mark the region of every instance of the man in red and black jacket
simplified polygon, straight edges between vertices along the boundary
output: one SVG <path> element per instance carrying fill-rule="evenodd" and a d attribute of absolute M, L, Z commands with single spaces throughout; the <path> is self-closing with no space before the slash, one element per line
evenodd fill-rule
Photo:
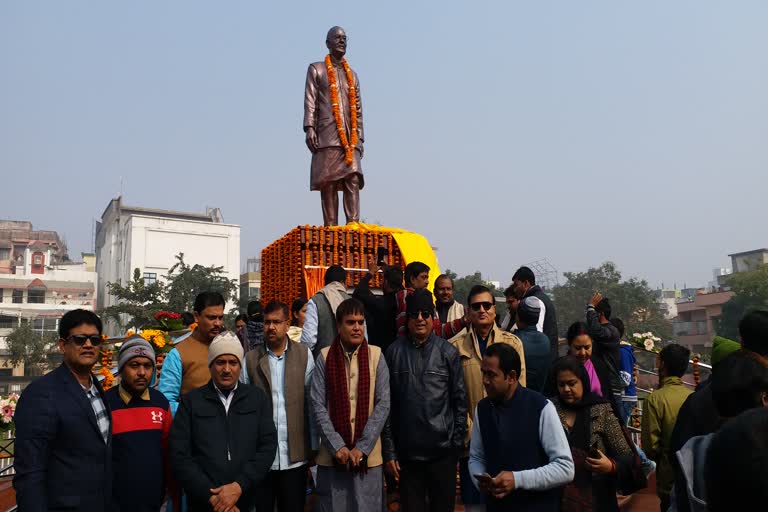
<path fill-rule="evenodd" d="M 124 342 L 118 354 L 118 368 L 121 383 L 106 392 L 106 399 L 112 412 L 113 444 L 113 497 L 120 510 L 156 512 L 161 508 L 170 487 L 170 475 L 168 461 L 168 439 L 172 418 L 169 402 L 162 393 L 149 387 L 155 371 L 155 353 L 150 343 L 140 336 L 133 336 Z M 174 504 L 178 506 L 179 502 L 177 495 Z"/>
<path fill-rule="evenodd" d="M 426 289 L 429 282 L 429 275 L 430 267 L 423 263 L 416 261 L 408 264 L 405 268 L 404 273 L 406 288 L 397 292 L 395 297 L 397 309 L 397 314 L 395 319 L 398 336 L 405 336 L 407 333 L 406 299 L 417 290 Z M 448 340 L 463 330 L 467 324 L 467 318 L 461 318 L 444 323 L 441 322 L 435 310 L 432 316 L 433 328 L 433 332 L 438 336 Z"/>

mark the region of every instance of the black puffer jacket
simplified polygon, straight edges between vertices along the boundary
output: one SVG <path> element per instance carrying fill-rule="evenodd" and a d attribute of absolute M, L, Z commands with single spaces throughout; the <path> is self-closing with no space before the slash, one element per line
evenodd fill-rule
<path fill-rule="evenodd" d="M 463 449 L 467 426 L 467 400 L 459 352 L 450 343 L 432 333 L 426 343 L 418 347 L 407 337 L 400 337 L 387 349 L 386 358 L 390 373 L 391 407 L 390 417 L 382 435 L 385 460 L 404 460 L 429 461 L 452 454 L 459 455 Z"/>
<path fill-rule="evenodd" d="M 210 511 L 210 489 L 237 481 L 243 490 L 237 505 L 240 510 L 249 510 L 255 504 L 255 491 L 264 481 L 274 460 L 277 447 L 277 436 L 267 396 L 257 387 L 239 383 L 227 413 L 211 381 L 206 385 L 192 391 L 181 397 L 180 406 L 174 418 L 170 435 L 170 459 L 176 478 L 186 493 L 189 512 Z"/>

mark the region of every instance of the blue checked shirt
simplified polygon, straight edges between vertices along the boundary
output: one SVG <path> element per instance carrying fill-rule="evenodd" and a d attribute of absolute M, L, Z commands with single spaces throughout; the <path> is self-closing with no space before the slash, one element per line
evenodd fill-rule
<path fill-rule="evenodd" d="M 103 402 L 92 379 L 90 388 L 86 388 L 82 386 L 90 403 L 96 418 L 100 430 L 105 443 L 107 443 L 110 430 L 110 416 Z"/>

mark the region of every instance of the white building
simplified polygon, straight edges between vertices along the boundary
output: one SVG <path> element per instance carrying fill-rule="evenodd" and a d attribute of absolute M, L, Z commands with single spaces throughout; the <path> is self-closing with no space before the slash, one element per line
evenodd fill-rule
<path fill-rule="evenodd" d="M 126 206 L 119 197 L 110 201 L 96 229 L 96 267 L 98 275 L 98 309 L 115 304 L 117 300 L 107 293 L 107 283 L 118 282 L 126 283 L 132 280 L 134 269 L 138 269 L 147 284 L 163 278 L 177 261 L 175 256 L 183 252 L 185 263 L 190 265 L 221 266 L 227 278 L 239 283 L 240 255 L 240 226 L 223 223 L 220 211 L 215 207 L 204 214 L 199 214 Z"/>

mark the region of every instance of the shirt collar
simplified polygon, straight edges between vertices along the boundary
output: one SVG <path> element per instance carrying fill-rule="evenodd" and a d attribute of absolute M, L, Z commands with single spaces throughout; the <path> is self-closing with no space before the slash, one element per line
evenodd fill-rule
<path fill-rule="evenodd" d="M 290 346 L 289 340 L 287 336 L 286 336 L 284 340 L 284 345 L 285 343 L 284 349 L 282 355 L 278 356 L 272 351 L 266 343 L 267 342 L 264 343 L 268 354 L 272 357 L 279 359 L 281 359 L 285 356 L 285 352 L 287 352 Z"/>
<path fill-rule="evenodd" d="M 124 404 L 128 404 L 132 400 L 133 396 L 123 388 L 122 383 L 118 387 L 118 392 L 120 397 Z M 149 388 L 146 388 L 140 397 L 141 400 L 146 401 L 150 401 L 150 395 Z"/>
<path fill-rule="evenodd" d="M 238 382 L 237 381 L 234 387 L 234 388 L 229 391 L 228 395 L 224 395 L 224 394 L 212 381 L 212 384 L 218 395 L 223 398 L 226 399 L 233 395 L 236 390 L 237 390 L 238 386 Z"/>
<path fill-rule="evenodd" d="M 94 390 L 94 384 L 93 377 L 91 374 L 89 377 L 89 385 L 87 386 L 83 386 L 78 380 L 78 383 L 85 392 L 89 392 L 93 390 Z"/>

